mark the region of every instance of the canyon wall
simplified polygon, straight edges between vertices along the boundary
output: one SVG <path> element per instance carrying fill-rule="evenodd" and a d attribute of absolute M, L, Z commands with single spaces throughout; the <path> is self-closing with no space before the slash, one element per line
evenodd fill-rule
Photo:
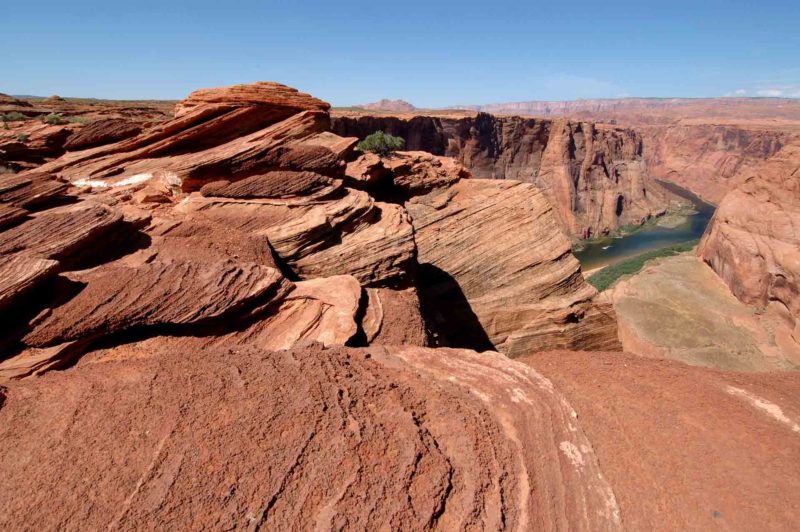
<path fill-rule="evenodd" d="M 794 327 L 793 338 L 800 342 L 800 145 L 791 145 L 785 147 L 744 180 L 740 186 L 725 196 L 711 221 L 697 252 L 727 284 L 735 296 L 745 303 L 782 315 Z"/>
<path fill-rule="evenodd" d="M 718 204 L 728 191 L 732 190 L 750 173 L 779 150 L 786 141 L 789 134 L 776 129 L 729 124 L 678 124 L 666 126 L 640 126 L 635 129 L 642 134 L 644 148 L 643 153 L 651 174 L 657 178 L 672 181 L 700 196 L 711 203 Z"/>
<path fill-rule="evenodd" d="M 519 180 L 537 185 L 553 205 L 564 227 L 573 237 L 586 238 L 607 234 L 626 224 L 638 224 L 666 209 L 670 196 L 648 176 L 647 168 L 642 156 L 642 140 L 634 130 L 563 119 L 551 120 L 514 117 L 498 117 L 479 112 L 476 116 L 460 117 L 419 116 L 408 118 L 369 116 L 333 118 L 332 127 L 337 134 L 362 138 L 375 131 L 382 130 L 405 139 L 407 148 L 453 157 L 469 168 L 475 177 L 482 178 Z"/>

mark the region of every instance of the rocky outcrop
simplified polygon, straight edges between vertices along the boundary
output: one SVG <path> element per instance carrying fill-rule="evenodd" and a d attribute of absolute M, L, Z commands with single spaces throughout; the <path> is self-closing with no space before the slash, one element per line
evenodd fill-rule
<path fill-rule="evenodd" d="M 446 343 L 462 341 L 475 331 L 485 331 L 486 337 L 473 339 L 469 345 L 486 348 L 492 346 L 513 357 L 557 346 L 561 348 L 610 349 L 619 347 L 613 310 L 594 303 L 595 290 L 584 281 L 579 264 L 570 251 L 570 242 L 560 230 L 554 211 L 542 192 L 530 184 L 513 181 L 467 179 L 424 196 L 413 197 L 406 205 L 414 227 L 419 261 L 426 276 L 425 289 L 432 312 Z M 473 324 L 472 331 L 464 328 L 465 323 Z M 456 303 L 465 299 L 468 305 Z"/>
<path fill-rule="evenodd" d="M 584 122 L 506 117 L 479 114 L 475 117 L 419 116 L 407 118 L 368 116 L 356 117 L 337 117 L 333 122 L 333 131 L 343 135 L 363 137 L 379 129 L 403 137 L 407 148 L 452 157 L 468 167 L 475 177 L 517 180 L 535 184 L 544 192 L 557 211 L 559 218 L 568 232 L 575 237 L 584 238 L 606 234 L 626 224 L 638 224 L 663 211 L 668 205 L 670 196 L 649 177 L 642 155 L 642 140 L 633 130 Z"/>
<path fill-rule="evenodd" d="M 747 304 L 771 311 L 783 316 L 795 327 L 794 334 L 795 341 L 800 342 L 800 146 L 791 145 L 785 147 L 761 166 L 736 189 L 727 194 L 714 215 L 698 248 L 698 253 L 725 282 L 736 297 Z"/>
<path fill-rule="evenodd" d="M 122 119 L 109 118 L 95 121 L 89 123 L 70 136 L 64 146 L 65 149 L 70 151 L 83 149 L 119 141 L 139 134 L 142 129 L 139 125 L 128 120 Z"/>
<path fill-rule="evenodd" d="M 353 349 L 310 346 L 274 353 L 253 348 L 150 352 L 127 358 L 108 359 L 12 386 L 0 412 L 0 473 L 12 489 L 0 491 L 0 527 L 11 528 L 22 521 L 39 527 L 150 528 L 169 522 L 175 527 L 326 528 L 480 528 L 616 530 L 622 525 L 614 494 L 603 475 L 590 444 L 576 424 L 576 414 L 550 383 L 529 367 L 498 354 L 408 347 Z"/>
<path fill-rule="evenodd" d="M 585 283 L 543 195 L 532 185 L 469 179 L 471 174 L 455 160 L 420 152 L 400 152 L 384 158 L 368 155 L 349 157 L 355 140 L 329 133 L 326 103 L 282 85 L 266 83 L 198 91 L 177 106 L 174 118 L 118 143 L 72 152 L 40 168 L 0 180 L 0 200 L 24 212 L 7 211 L 10 227 L 0 233 L 0 253 L 15 260 L 7 298 L 47 281 L 53 285 L 49 300 L 43 289 L 8 327 L 11 357 L 0 363 L 0 378 L 19 378 L 77 362 L 99 344 L 126 344 L 141 338 L 180 349 L 201 349 L 224 345 L 255 345 L 267 349 L 286 349 L 311 339 L 327 345 L 397 344 L 465 346 L 500 350 L 511 355 L 553 347 L 607 348 L 617 346 L 613 315 L 593 302 L 594 291 Z M 17 266 L 29 257 L 54 262 L 28 280 Z M 447 313 L 445 300 L 455 292 L 459 307 Z M 69 185 L 72 199 L 65 206 L 53 201 L 64 196 Z M 509 231 L 523 227 L 523 237 L 508 241 Z M 451 327 L 466 331 L 458 339 Z M 447 244 L 435 244 L 439 233 Z"/>
<path fill-rule="evenodd" d="M 34 347 L 45 347 L 76 340 L 123 332 L 130 328 L 163 327 L 207 326 L 216 320 L 231 319 L 237 312 L 241 314 L 285 297 L 293 285 L 284 279 L 278 270 L 253 264 L 230 261 L 216 263 L 204 262 L 174 261 L 169 263 L 151 262 L 134 267 L 108 266 L 83 274 L 72 274 L 72 280 L 86 285 L 79 293 L 65 304 L 53 310 L 22 340 L 25 344 Z"/>

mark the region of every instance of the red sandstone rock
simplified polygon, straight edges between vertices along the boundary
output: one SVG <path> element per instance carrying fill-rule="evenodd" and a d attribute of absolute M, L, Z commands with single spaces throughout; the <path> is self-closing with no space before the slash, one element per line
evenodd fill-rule
<path fill-rule="evenodd" d="M 102 205 L 86 201 L 78 204 L 55 208 L 36 214 L 23 223 L 0 233 L 0 256 L 23 251 L 44 258 L 60 260 L 84 252 L 87 248 L 100 246 L 100 240 L 122 225 L 122 216 L 114 210 Z"/>
<path fill-rule="evenodd" d="M 698 255 L 706 261 L 730 288 L 734 295 L 745 303 L 783 315 L 795 327 L 794 338 L 800 344 L 800 146 L 789 145 L 785 147 L 765 163 L 736 189 L 727 194 L 714 215 L 698 248 Z"/>
<path fill-rule="evenodd" d="M 142 128 L 137 124 L 124 119 L 116 119 L 112 118 L 94 121 L 86 125 L 70 136 L 64 146 L 65 150 L 79 150 L 122 140 L 137 135 L 141 132 Z"/>
<path fill-rule="evenodd" d="M 416 289 L 412 288 L 401 290 L 395 290 L 383 288 L 366 288 L 367 305 L 362 324 L 368 345 L 409 345 L 424 346 L 428 345 L 428 336 L 424 319 L 421 313 L 419 297 Z"/>
<path fill-rule="evenodd" d="M 462 179 L 470 177 L 470 173 L 459 163 L 449 157 L 438 157 L 425 152 L 396 152 L 382 159 L 383 165 L 391 174 L 394 186 L 402 190 L 407 196 L 411 196 L 426 193 L 436 188 L 446 187 Z"/>
<path fill-rule="evenodd" d="M 266 199 L 241 199 L 192 197 L 178 208 L 197 217 L 253 234 L 267 237 L 273 250 L 301 279 L 346 274 L 354 275 L 363 284 L 378 284 L 406 279 L 414 251 L 413 229 L 403 208 L 396 205 L 376 202 L 365 192 L 348 189 L 321 202 L 313 197 L 276 200 Z"/>
<path fill-rule="evenodd" d="M 665 209 L 673 197 L 650 178 L 642 154 L 642 139 L 635 130 L 569 120 L 543 120 L 514 116 L 498 117 L 482 113 L 475 116 L 462 117 L 434 116 L 385 117 L 381 116 L 338 117 L 333 120 L 333 130 L 342 135 L 363 137 L 379 129 L 406 139 L 406 148 L 451 157 L 463 165 L 477 178 L 512 179 L 536 184 L 548 198 L 568 233 L 577 238 L 601 235 L 627 224 L 637 224 Z"/>
<path fill-rule="evenodd" d="M 280 353 L 248 348 L 143 353 L 126 360 L 106 360 L 24 382 L 10 383 L 0 414 L 0 473 L 13 490 L 0 491 L 0 527 L 9 528 L 25 521 L 38 527 L 151 528 L 170 522 L 174 527 L 331 528 L 418 528 L 615 529 L 621 525 L 615 498 L 570 407 L 548 381 L 528 367 L 497 354 L 415 348 L 326 349 L 313 345 Z M 580 449 L 581 464 L 561 449 Z"/>
<path fill-rule="evenodd" d="M 386 176 L 387 172 L 380 157 L 373 153 L 364 153 L 355 160 L 348 163 L 345 172 L 345 177 L 347 180 L 347 184 L 356 188 L 365 189 L 373 186 L 379 183 L 382 178 Z"/>
<path fill-rule="evenodd" d="M 767 159 L 779 151 L 787 136 L 779 131 L 744 125 L 684 124 L 666 126 L 649 126 L 640 128 L 644 141 L 644 152 L 651 174 L 659 178 L 675 182 L 713 203 L 718 204 L 726 194 L 754 172 Z"/>
<path fill-rule="evenodd" d="M 281 299 L 291 290 L 291 284 L 283 278 L 277 270 L 253 264 L 230 261 L 216 263 L 202 262 L 153 262 L 142 264 L 135 268 L 115 265 L 104 266 L 84 274 L 74 274 L 73 279 L 87 286 L 64 305 L 56 308 L 22 340 L 27 346 L 46 347 L 77 340 L 122 332 L 130 328 L 164 325 L 181 326 L 193 324 L 200 326 L 237 313 L 243 314 L 253 307 Z"/>
<path fill-rule="evenodd" d="M 460 181 L 451 187 L 437 190 L 426 196 L 419 196 L 406 203 L 414 227 L 420 265 L 437 270 L 429 281 L 444 307 L 439 313 L 452 314 L 455 300 L 465 298 L 469 305 L 460 316 L 442 316 L 445 321 L 455 319 L 455 335 L 459 337 L 469 334 L 460 323 L 470 323 L 470 313 L 474 312 L 472 326 L 483 327 L 492 345 L 509 356 L 519 356 L 557 345 L 575 349 L 619 349 L 613 312 L 609 305 L 601 305 L 593 301 L 595 290 L 583 280 L 579 264 L 570 251 L 570 243 L 560 229 L 552 208 L 542 193 L 533 185 L 511 181 L 469 179 Z"/>
<path fill-rule="evenodd" d="M 56 261 L 34 257 L 21 253 L 8 256 L 3 256 L 0 265 L 0 310 L 8 310 L 12 304 L 18 302 L 20 296 L 40 283 L 53 273 L 58 264 Z"/>
<path fill-rule="evenodd" d="M 381 99 L 379 101 L 365 104 L 361 104 L 354 106 L 362 109 L 395 112 L 409 112 L 417 109 L 415 106 L 401 99 L 394 100 L 386 99 Z"/>
<path fill-rule="evenodd" d="M 556 389 L 562 391 L 577 413 L 576 422 L 585 432 L 605 477 L 609 481 L 618 503 L 623 527 L 628 530 L 708 530 L 722 528 L 733 530 L 794 530 L 800 508 L 800 477 L 797 473 L 797 460 L 800 455 L 800 375 L 796 372 L 745 373 L 725 372 L 688 366 L 679 362 L 646 359 L 631 354 L 553 352 L 520 359 L 551 379 Z M 579 459 L 583 456 L 566 446 L 561 449 Z"/>

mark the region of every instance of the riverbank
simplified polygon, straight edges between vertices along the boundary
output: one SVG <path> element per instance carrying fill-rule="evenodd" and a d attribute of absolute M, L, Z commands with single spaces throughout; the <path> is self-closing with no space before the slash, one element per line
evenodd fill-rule
<path fill-rule="evenodd" d="M 604 291 L 624 275 L 631 275 L 639 272 L 644 266 L 648 262 L 655 259 L 672 256 L 682 253 L 685 253 L 693 250 L 699 242 L 699 240 L 693 240 L 661 248 L 638 255 L 624 261 L 606 267 L 593 269 L 591 274 L 587 274 L 586 280 L 600 292 Z"/>
<path fill-rule="evenodd" d="M 583 267 L 584 271 L 591 271 L 632 260 L 641 254 L 697 240 L 701 237 L 716 208 L 687 190 L 668 182 L 659 182 L 668 190 L 685 201 L 677 205 L 660 217 L 653 217 L 641 226 L 622 226 L 616 234 L 588 241 L 583 241 L 573 247 L 573 251 Z"/>

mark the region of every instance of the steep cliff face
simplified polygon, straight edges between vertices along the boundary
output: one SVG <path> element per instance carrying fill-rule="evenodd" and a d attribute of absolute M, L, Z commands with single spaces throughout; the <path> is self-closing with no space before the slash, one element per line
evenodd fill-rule
<path fill-rule="evenodd" d="M 800 343 L 800 146 L 791 145 L 785 147 L 765 163 L 736 189 L 726 195 L 716 212 L 698 248 L 698 253 L 730 287 L 734 295 L 745 303 L 757 306 L 784 316 L 794 329 L 793 338 Z"/>
<path fill-rule="evenodd" d="M 651 175 L 677 183 L 713 203 L 719 203 L 728 191 L 732 190 L 750 173 L 779 150 L 786 141 L 787 134 L 773 129 L 732 125 L 695 124 L 664 126 L 645 126 L 637 128 L 643 138 L 645 159 Z"/>
<path fill-rule="evenodd" d="M 515 117 L 496 117 L 482 112 L 473 117 L 448 117 L 418 116 L 411 118 L 364 116 L 333 118 L 333 132 L 341 135 L 363 137 L 378 129 L 406 138 L 407 149 L 426 151 L 455 158 L 468 167 L 477 178 L 510 179 L 536 184 L 552 203 L 564 227 L 573 237 L 584 238 L 605 234 L 625 224 L 640 223 L 665 208 L 669 200 L 669 195 L 649 177 L 642 155 L 642 140 L 634 130 L 561 119 L 549 120 Z"/>

